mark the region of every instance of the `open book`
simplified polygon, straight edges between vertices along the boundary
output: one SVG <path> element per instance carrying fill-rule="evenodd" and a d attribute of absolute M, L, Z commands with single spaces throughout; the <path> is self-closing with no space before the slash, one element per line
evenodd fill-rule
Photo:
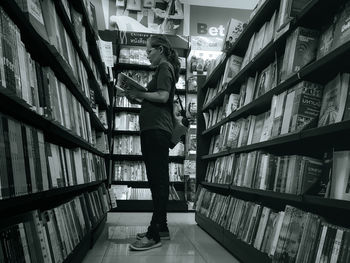
<path fill-rule="evenodd" d="M 134 79 L 123 73 L 119 73 L 116 85 L 117 91 L 117 95 L 123 96 L 125 90 L 131 89 L 135 89 L 141 91 L 147 91 L 147 88 L 143 86 L 136 81 Z M 139 102 L 143 101 L 140 99 L 139 99 L 135 99 Z"/>

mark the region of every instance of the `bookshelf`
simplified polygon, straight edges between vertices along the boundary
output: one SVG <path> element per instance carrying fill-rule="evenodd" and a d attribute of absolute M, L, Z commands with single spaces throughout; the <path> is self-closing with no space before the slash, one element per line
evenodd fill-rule
<path fill-rule="evenodd" d="M 145 48 L 147 39 L 151 34 L 145 33 L 114 31 L 98 31 L 102 40 L 112 42 L 113 50 L 116 60 L 114 65 L 113 72 L 116 78 L 120 72 L 130 71 L 145 75 L 152 74 L 154 70 L 150 66 L 145 54 Z M 138 123 L 138 116 L 141 108 L 134 105 L 127 105 L 127 100 L 116 102 L 120 98 L 115 97 L 114 102 L 112 122 L 113 129 L 111 133 L 114 144 L 117 143 L 116 139 L 120 138 L 137 140 L 139 138 Z M 131 168 L 138 167 L 137 174 L 141 173 L 143 177 L 144 172 L 140 172 L 142 160 L 140 149 L 127 153 L 118 148 L 114 150 L 111 159 L 113 162 L 113 174 L 117 172 L 115 165 L 123 165 Z M 117 200 L 118 207 L 112 210 L 114 211 L 152 211 L 149 200 Z M 185 38 L 171 35 L 167 35 L 180 57 L 186 58 L 188 54 L 189 48 L 188 40 Z M 143 181 L 131 181 L 126 178 L 121 181 L 112 180 L 112 185 L 119 186 L 126 186 L 143 189 L 148 188 L 147 182 Z M 179 201 L 170 201 L 174 204 L 169 207 L 170 211 L 187 211 L 187 206 L 186 199 Z M 170 165 L 177 165 L 181 169 L 179 165 L 183 165 L 185 156 L 174 156 L 170 155 L 169 160 Z M 185 191 L 185 182 L 178 182 L 170 184 L 177 191 Z M 186 90 L 184 85 L 183 89 L 176 89 L 175 93 L 181 96 L 186 96 Z M 120 123 L 126 123 L 127 126 L 117 128 L 117 116 Z M 135 124 L 128 124 L 129 114 L 134 120 Z M 180 69 L 180 75 L 186 75 L 186 68 Z M 128 53 L 129 55 L 123 56 L 122 53 Z M 135 172 L 129 171 L 131 176 Z M 135 57 L 130 53 L 135 52 Z M 183 67 L 186 67 L 186 63 L 183 63 Z M 133 141 L 133 145 L 138 144 Z M 129 202 L 130 206 L 126 206 Z M 133 136 L 127 138 L 126 136 Z"/>
<path fill-rule="evenodd" d="M 109 148 L 107 137 L 110 130 L 99 114 L 103 111 L 107 116 L 112 109 L 109 102 L 112 89 L 102 61 L 97 43 L 98 38 L 91 24 L 85 4 L 91 5 L 86 1 L 40 1 L 38 6 L 27 7 L 27 1 L 15 1 L 5 0 L 0 2 L 0 76 L 0 88 L 1 154 L 0 199 L 1 213 L 0 222 L 1 242 L 10 242 L 6 248 L 1 248 L 0 262 L 28 260 L 45 263 L 49 256 L 53 260 L 63 262 L 81 262 L 88 251 L 94 244 L 103 229 L 111 203 L 107 189 L 109 154 L 104 150 Z M 70 15 L 73 9 L 82 17 L 81 24 L 86 32 L 83 39 L 78 36 Z M 70 243 L 69 248 L 57 249 L 58 238 Z M 50 11 L 56 15 L 49 17 L 43 13 L 42 5 L 51 6 Z M 54 20 L 59 30 L 52 32 L 49 25 Z M 52 34 L 61 38 L 58 46 L 54 45 Z M 39 235 L 48 251 L 40 250 Z M 106 139 L 103 144 L 96 139 L 102 134 Z M 15 233 L 19 228 L 21 237 Z M 11 232 L 10 240 L 5 238 Z M 43 23 L 39 22 L 41 15 Z M 17 249 L 15 254 L 12 249 Z M 12 79 L 16 81 L 14 85 Z"/>
<path fill-rule="evenodd" d="M 341 8 L 349 1 L 337 1 L 329 5 L 327 1 L 317 0 L 305 1 L 305 6 L 289 22 L 284 24 L 274 38 L 257 52 L 255 56 L 247 61 L 222 90 L 218 92 L 206 103 L 206 94 L 210 89 L 214 88 L 224 74 L 227 61 L 231 55 L 244 57 L 248 49 L 250 39 L 255 36 L 262 26 L 272 18 L 275 11 L 281 11 L 282 4 L 292 1 L 283 1 L 265 0 L 257 10 L 233 46 L 207 78 L 202 78 L 198 95 L 197 158 L 197 184 L 200 188 L 199 196 L 202 206 L 196 208 L 196 222 L 242 262 L 284 262 L 279 253 L 286 247 L 280 247 L 280 238 L 289 238 L 283 224 L 289 225 L 281 215 L 277 216 L 282 224 L 281 232 L 275 228 L 274 241 L 277 247 L 259 248 L 250 235 L 261 234 L 257 228 L 259 222 L 248 220 L 249 215 L 261 216 L 261 209 L 270 209 L 289 216 L 288 211 L 292 206 L 295 212 L 303 211 L 304 215 L 311 213 L 321 220 L 320 228 L 328 233 L 328 227 L 335 228 L 337 233 L 349 231 L 350 224 L 343 218 L 349 216 L 349 201 L 324 196 L 320 190 L 328 175 L 316 179 L 308 190 L 295 195 L 285 190 L 256 187 L 256 182 L 261 179 L 260 163 L 254 164 L 252 177 L 239 179 L 239 158 L 254 152 L 274 155 L 280 158 L 298 155 L 322 160 L 322 173 L 326 171 L 327 160 L 324 153 L 348 151 L 350 146 L 347 136 L 350 128 L 348 119 L 343 119 L 325 126 L 311 125 L 295 132 L 289 132 L 252 143 L 220 149 L 213 153 L 208 150 L 215 143 L 214 138 L 223 132 L 223 127 L 233 122 L 237 123 L 253 115 L 257 116 L 269 111 L 276 96 L 284 93 L 291 94 L 297 85 L 306 81 L 319 84 L 324 87 L 341 72 L 348 72 L 349 64 L 346 58 L 349 54 L 350 48 L 348 39 L 336 46 L 331 45 L 332 49 L 321 56 L 317 55 L 314 59 L 288 75 L 260 96 L 255 96 L 247 103 L 241 104 L 234 110 L 211 125 L 207 125 L 203 114 L 216 109 L 225 103 L 225 97 L 233 93 L 242 96 L 242 88 L 249 77 L 258 81 L 262 71 L 279 58 L 282 58 L 291 36 L 300 27 L 309 28 L 324 33 L 325 28 L 332 24 L 334 16 L 341 13 Z M 234 158 L 234 163 L 226 164 L 233 167 L 230 183 L 217 183 L 206 181 L 208 168 L 215 163 L 221 172 L 220 165 L 226 161 L 224 158 Z M 311 254 L 316 261 L 328 253 L 329 257 L 344 257 L 343 252 L 337 254 L 333 251 L 322 251 L 323 243 L 318 243 L 314 240 L 314 247 Z M 238 215 L 231 205 L 234 199 L 243 200 L 246 214 Z M 246 219 L 249 225 L 236 225 L 232 228 L 229 216 L 234 216 L 240 222 Z M 298 170 L 287 170 L 294 177 L 300 177 Z M 336 175 L 332 174 L 329 180 L 336 182 Z M 317 233 L 310 229 L 310 234 L 317 238 Z M 304 237 L 298 240 L 298 245 L 305 241 Z M 210 201 L 209 196 L 215 195 L 214 201 Z M 298 246 L 294 255 L 294 261 L 298 251 Z M 226 200 L 219 204 L 216 200 Z M 289 163 L 287 169 L 294 166 Z M 315 19 L 322 16 L 322 21 Z M 245 177 L 250 172 L 244 171 Z M 306 255 L 300 252 L 300 257 Z M 256 81 L 253 88 L 257 88 Z M 282 63 L 279 68 L 285 67 Z M 347 98 L 346 105 L 350 102 Z M 211 195 L 205 195 L 209 191 Z M 298 232 L 299 238 L 302 232 Z"/>

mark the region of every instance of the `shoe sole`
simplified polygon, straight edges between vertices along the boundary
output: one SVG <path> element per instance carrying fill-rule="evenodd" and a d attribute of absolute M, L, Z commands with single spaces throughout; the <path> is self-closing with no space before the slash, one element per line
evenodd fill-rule
<path fill-rule="evenodd" d="M 136 251 L 142 251 L 149 250 L 154 248 L 161 247 L 162 245 L 162 243 L 160 242 L 157 243 L 149 247 L 135 247 L 131 244 L 129 244 L 129 248 Z"/>
<path fill-rule="evenodd" d="M 160 237 L 160 240 L 170 240 L 171 239 L 170 236 L 168 237 Z M 142 238 L 143 237 L 136 236 L 137 241 L 138 240 L 141 240 Z"/>

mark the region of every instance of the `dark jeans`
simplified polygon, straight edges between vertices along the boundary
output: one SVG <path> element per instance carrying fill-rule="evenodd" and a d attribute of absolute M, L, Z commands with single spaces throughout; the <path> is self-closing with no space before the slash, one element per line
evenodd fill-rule
<path fill-rule="evenodd" d="M 168 230 L 167 225 L 167 217 L 166 212 L 169 195 L 169 168 L 168 164 L 169 154 L 169 149 L 171 134 L 165 131 L 158 129 L 141 131 L 141 147 L 143 159 L 145 163 L 147 176 L 150 189 L 152 194 L 153 206 L 153 213 L 152 218 L 148 232 L 148 237 L 152 238 L 156 241 L 159 241 L 159 231 L 164 231 Z"/>

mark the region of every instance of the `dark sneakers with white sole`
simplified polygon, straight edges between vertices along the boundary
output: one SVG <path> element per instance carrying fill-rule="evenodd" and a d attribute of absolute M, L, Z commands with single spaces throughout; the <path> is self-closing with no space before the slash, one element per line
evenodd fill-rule
<path fill-rule="evenodd" d="M 162 246 L 162 244 L 159 240 L 158 242 L 153 239 L 149 239 L 146 235 L 142 238 L 137 240 L 131 244 L 129 246 L 131 250 L 139 251 L 143 251 L 148 250 Z"/>
<path fill-rule="evenodd" d="M 170 236 L 169 231 L 160 231 L 159 234 L 161 240 L 170 240 Z M 147 236 L 147 232 L 142 232 L 144 233 L 137 233 L 136 235 L 136 239 L 139 240 Z"/>

